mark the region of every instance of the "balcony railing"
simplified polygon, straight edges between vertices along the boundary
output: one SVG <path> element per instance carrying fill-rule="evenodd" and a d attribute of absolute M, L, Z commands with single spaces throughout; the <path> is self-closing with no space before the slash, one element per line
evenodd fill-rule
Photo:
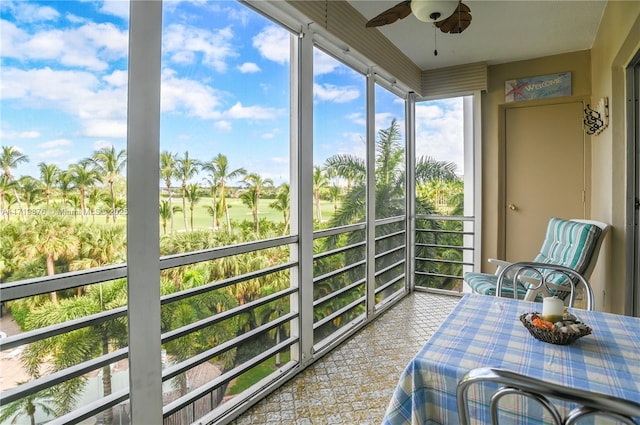
<path fill-rule="evenodd" d="M 376 221 L 373 265 L 367 263 L 367 233 L 365 223 L 314 232 L 312 329 L 304 329 L 300 317 L 300 289 L 293 276 L 300 266 L 291 248 L 299 241 L 295 235 L 161 257 L 160 261 L 162 294 L 161 301 L 163 363 L 164 423 L 169 424 L 213 421 L 246 407 L 247 400 L 273 388 L 300 370 L 299 346 L 301 335 L 312 335 L 314 356 L 319 357 L 406 293 L 406 236 L 405 216 Z M 127 265 L 115 265 L 106 267 L 0 284 L 3 302 L 36 300 L 53 292 L 61 293 L 60 304 L 76 303 L 55 323 L 40 327 L 33 319 L 28 330 L 0 340 L 2 355 L 20 350 L 26 381 L 10 388 L 4 386 L 0 395 L 3 406 L 29 400 L 54 408 L 54 398 L 68 398 L 70 410 L 37 419 L 52 424 L 75 424 L 92 417 L 100 418 L 101 423 L 117 423 L 128 414 L 129 404 L 128 369 L 126 280 Z M 78 358 L 65 357 L 65 344 L 87 344 L 87 351 Z M 240 381 L 248 382 L 248 388 L 232 389 Z M 80 300 L 90 300 L 89 307 L 80 305 Z"/>
<path fill-rule="evenodd" d="M 415 269 L 415 284 L 417 288 L 425 288 L 458 292 L 462 292 L 463 286 L 462 281 L 464 272 L 471 270 L 474 264 L 474 217 L 444 216 L 433 216 L 417 215 L 416 220 Z"/>

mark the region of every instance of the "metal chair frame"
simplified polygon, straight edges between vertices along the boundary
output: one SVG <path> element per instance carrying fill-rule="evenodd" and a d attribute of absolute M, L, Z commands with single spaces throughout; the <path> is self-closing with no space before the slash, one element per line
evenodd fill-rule
<path fill-rule="evenodd" d="M 470 421 L 470 415 L 468 405 L 468 391 L 472 385 L 482 383 L 496 383 L 501 387 L 492 394 L 489 407 L 492 425 L 499 425 L 499 414 L 498 410 L 500 399 L 508 394 L 516 394 L 537 401 L 551 416 L 555 425 L 576 425 L 580 419 L 594 416 L 612 419 L 627 425 L 635 425 L 639 424 L 633 418 L 640 419 L 640 403 L 607 395 L 559 385 L 551 383 L 503 369 L 487 368 L 478 368 L 470 371 L 459 382 L 457 388 L 457 403 L 460 425 L 468 425 Z M 577 404 L 566 416 L 562 415 L 550 398 Z"/>
<path fill-rule="evenodd" d="M 509 273 L 515 270 L 513 277 L 513 297 L 518 300 L 518 294 L 517 287 L 518 283 L 522 283 L 527 290 L 526 300 L 534 300 L 537 294 L 541 294 L 545 296 L 550 296 L 551 290 L 565 292 L 570 292 L 568 306 L 573 308 L 576 297 L 576 289 L 580 283 L 585 290 L 586 300 L 586 310 L 592 310 L 595 308 L 593 291 L 587 279 L 573 269 L 559 265 L 536 262 L 517 262 L 504 267 L 500 272 L 497 279 L 496 292 L 496 296 L 501 296 L 505 278 Z M 550 281 L 550 278 L 558 275 L 565 276 L 569 285 L 559 285 Z M 526 271 L 531 273 L 525 276 Z"/>

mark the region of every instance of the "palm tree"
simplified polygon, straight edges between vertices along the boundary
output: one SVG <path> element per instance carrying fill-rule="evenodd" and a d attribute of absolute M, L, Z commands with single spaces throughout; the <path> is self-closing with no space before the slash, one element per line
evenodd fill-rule
<path fill-rule="evenodd" d="M 321 196 L 322 192 L 329 186 L 329 180 L 326 174 L 320 166 L 314 166 L 313 181 L 314 202 L 316 211 L 316 219 L 318 223 L 322 223 L 322 214 L 320 206 Z"/>
<path fill-rule="evenodd" d="M 96 223 L 95 222 L 96 211 L 102 200 L 104 194 L 99 188 L 95 187 L 91 187 L 86 195 L 86 203 L 89 210 L 92 216 L 92 223 Z"/>
<path fill-rule="evenodd" d="M 174 209 L 172 205 L 172 191 L 171 187 L 172 181 L 176 173 L 176 154 L 165 151 L 161 153 L 160 162 L 161 160 L 160 169 L 160 176 L 163 181 L 167 190 L 168 202 L 168 210 L 170 221 L 170 230 L 172 234 L 174 230 Z"/>
<path fill-rule="evenodd" d="M 185 151 L 184 157 L 176 159 L 176 174 L 181 180 L 182 197 L 184 225 L 185 232 L 188 229 L 186 213 L 187 183 L 193 177 L 197 175 L 199 166 L 198 161 L 189 158 L 189 152 Z"/>
<path fill-rule="evenodd" d="M 42 216 L 37 216 L 24 231 L 21 238 L 16 242 L 15 247 L 16 252 L 22 253 L 27 259 L 33 259 L 40 258 L 44 256 L 46 260 L 47 275 L 52 277 L 55 273 L 55 261 L 62 257 L 72 258 L 78 253 L 79 245 L 79 241 L 75 233 L 74 226 L 64 217 L 57 215 L 46 215 Z M 51 300 L 55 305 L 58 301 L 57 295 L 55 291 L 51 293 Z"/>
<path fill-rule="evenodd" d="M 4 175 L 8 182 L 12 182 L 14 179 L 11 172 L 12 169 L 17 167 L 21 163 L 29 161 L 28 157 L 20 152 L 16 147 L 12 146 L 2 146 L 2 152 L 0 155 L 0 165 L 2 166 Z M 16 190 L 16 186 L 13 186 L 14 195 L 18 203 L 18 208 L 22 211 L 22 206 Z"/>
<path fill-rule="evenodd" d="M 126 150 L 121 150 L 117 152 L 113 146 L 110 148 L 104 148 L 94 153 L 94 154 L 91 160 L 99 174 L 103 175 L 108 183 L 112 207 L 111 213 L 115 224 L 117 216 L 116 201 L 114 190 L 114 183 L 126 165 Z"/>
<path fill-rule="evenodd" d="M 247 186 L 247 190 L 244 194 L 243 200 L 252 210 L 256 233 L 259 233 L 259 218 L 258 216 L 259 212 L 258 205 L 261 194 L 264 188 L 269 187 L 273 187 L 273 180 L 269 178 L 263 179 L 257 172 L 246 175 L 243 181 Z"/>
<path fill-rule="evenodd" d="M 230 219 L 228 211 L 228 207 L 226 201 L 226 186 L 228 181 L 235 179 L 241 176 L 245 176 L 247 173 L 244 168 L 238 168 L 234 170 L 229 170 L 228 158 L 220 152 L 213 160 L 203 165 L 203 169 L 209 171 L 211 174 L 213 181 L 217 181 L 220 189 L 219 194 L 220 197 L 221 209 L 225 214 L 227 227 L 227 231 L 231 233 L 231 228 Z M 220 224 L 216 222 L 216 228 Z"/>
<path fill-rule="evenodd" d="M 40 178 L 43 185 L 43 189 L 46 200 L 47 207 L 49 206 L 51 193 L 52 194 L 57 182 L 61 171 L 55 164 L 47 164 L 43 162 L 38 164 L 40 171 Z"/>
<path fill-rule="evenodd" d="M 95 184 L 101 181 L 101 177 L 97 170 L 93 168 L 89 168 L 90 163 L 87 161 L 83 161 L 78 164 L 73 164 L 69 169 L 69 173 L 71 180 L 74 184 L 75 188 L 78 189 L 80 196 L 80 207 L 83 223 L 86 210 L 86 197 L 87 191 Z"/>
<path fill-rule="evenodd" d="M 28 416 L 31 425 L 36 425 L 35 414 L 38 409 L 42 410 L 46 415 L 55 415 L 55 411 L 49 406 L 53 400 L 50 389 L 26 396 L 14 402 L 2 406 L 0 413 L 0 423 L 3 423 L 11 418 L 11 424 L 19 423 L 18 420 L 21 416 Z M 26 382 L 18 382 L 18 386 L 23 384 Z"/>
<path fill-rule="evenodd" d="M 111 348 L 119 349 L 127 345 L 127 335 L 126 318 L 117 318 L 99 324 L 31 343 L 24 351 L 21 357 L 22 363 L 29 376 L 36 377 L 40 375 L 43 362 L 47 360 L 53 373 L 63 370 L 99 356 L 108 354 Z M 126 305 L 126 278 L 109 283 L 101 283 L 88 288 L 85 296 L 63 299 L 57 304 L 47 303 L 29 313 L 25 321 L 26 330 L 31 330 L 79 319 L 86 316 L 121 307 Z M 61 412 L 73 409 L 79 395 L 83 392 L 86 381 L 84 376 L 64 382 L 54 393 L 55 402 Z M 102 369 L 103 394 L 106 397 L 112 393 L 110 364 L 106 364 Z M 111 424 L 113 419 L 112 409 L 109 408 L 103 411 L 102 423 Z"/>
<path fill-rule="evenodd" d="M 63 205 L 66 205 L 69 194 L 73 187 L 72 177 L 68 169 L 64 171 L 61 171 L 58 177 L 58 187 L 59 187 Z"/>
<path fill-rule="evenodd" d="M 276 199 L 269 206 L 274 209 L 283 213 L 284 222 L 283 229 L 283 235 L 287 234 L 289 230 L 290 220 L 290 186 L 286 183 L 282 183 L 278 188 L 276 195 Z"/>
<path fill-rule="evenodd" d="M 0 177 L 0 209 L 2 212 L 4 220 L 8 222 L 10 213 L 9 208 L 5 208 L 5 200 L 7 195 L 10 195 L 11 192 L 15 183 L 16 182 L 9 181 L 3 173 Z"/>
<path fill-rule="evenodd" d="M 194 222 L 193 224 L 194 209 L 196 204 L 200 198 L 200 190 L 197 184 L 191 184 L 187 186 L 186 192 L 185 192 L 189 201 L 190 215 L 190 220 L 191 230 L 194 231 Z"/>
<path fill-rule="evenodd" d="M 33 204 L 37 204 L 43 191 L 41 182 L 37 180 L 30 176 L 22 176 L 18 181 L 18 186 L 22 195 L 22 199 L 25 203 L 27 211 L 22 211 L 23 215 L 27 214 Z"/>

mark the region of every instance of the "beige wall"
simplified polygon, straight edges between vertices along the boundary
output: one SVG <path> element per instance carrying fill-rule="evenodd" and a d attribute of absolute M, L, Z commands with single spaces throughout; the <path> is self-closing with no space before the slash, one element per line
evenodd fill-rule
<path fill-rule="evenodd" d="M 603 246 L 599 260 L 591 279 L 596 299 L 596 309 L 624 314 L 626 253 L 625 204 L 627 170 L 625 68 L 640 49 L 640 1 L 609 1 L 595 40 L 591 50 L 493 66 L 488 69 L 488 92 L 483 94 L 482 105 L 483 205 L 482 244 L 483 270 L 493 272 L 492 267 L 486 264 L 486 258 L 499 258 L 501 253 L 500 232 L 501 209 L 500 164 L 501 151 L 500 144 L 499 113 L 504 102 L 504 80 L 567 71 L 572 71 L 573 97 L 585 97 L 593 104 L 606 95 L 609 99 L 610 111 L 610 127 L 600 134 L 586 139 L 591 155 L 590 206 L 589 217 L 612 224 L 612 229 Z"/>
<path fill-rule="evenodd" d="M 488 70 L 488 89 L 482 98 L 482 184 L 483 204 L 482 242 L 483 272 L 494 272 L 494 266 L 488 265 L 486 258 L 502 258 L 501 228 L 500 226 L 503 213 L 501 181 L 502 182 L 501 158 L 503 154 L 500 141 L 501 134 L 500 123 L 501 106 L 505 104 L 505 80 L 570 71 L 572 75 L 572 98 L 584 99 L 590 95 L 591 86 L 590 65 L 590 51 L 584 51 L 492 66 Z M 528 104 L 544 104 L 552 101 L 529 101 Z"/>
<path fill-rule="evenodd" d="M 640 1 L 609 1 L 591 51 L 592 98 L 594 102 L 605 96 L 609 97 L 610 111 L 610 127 L 599 135 L 592 138 L 592 218 L 613 224 L 612 231 L 603 245 L 604 262 L 602 256 L 593 276 L 594 288 L 599 309 L 619 313 L 624 312 L 626 254 L 625 247 L 626 230 L 625 223 L 626 163 L 626 127 L 625 68 L 633 57 L 640 49 Z"/>

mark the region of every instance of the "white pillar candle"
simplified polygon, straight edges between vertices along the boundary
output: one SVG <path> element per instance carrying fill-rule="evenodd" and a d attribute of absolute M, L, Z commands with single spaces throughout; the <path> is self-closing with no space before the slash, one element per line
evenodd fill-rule
<path fill-rule="evenodd" d="M 563 301 L 556 297 L 546 297 L 543 299 L 542 312 L 541 316 L 543 320 L 554 322 L 561 321 L 563 316 L 564 305 Z"/>

